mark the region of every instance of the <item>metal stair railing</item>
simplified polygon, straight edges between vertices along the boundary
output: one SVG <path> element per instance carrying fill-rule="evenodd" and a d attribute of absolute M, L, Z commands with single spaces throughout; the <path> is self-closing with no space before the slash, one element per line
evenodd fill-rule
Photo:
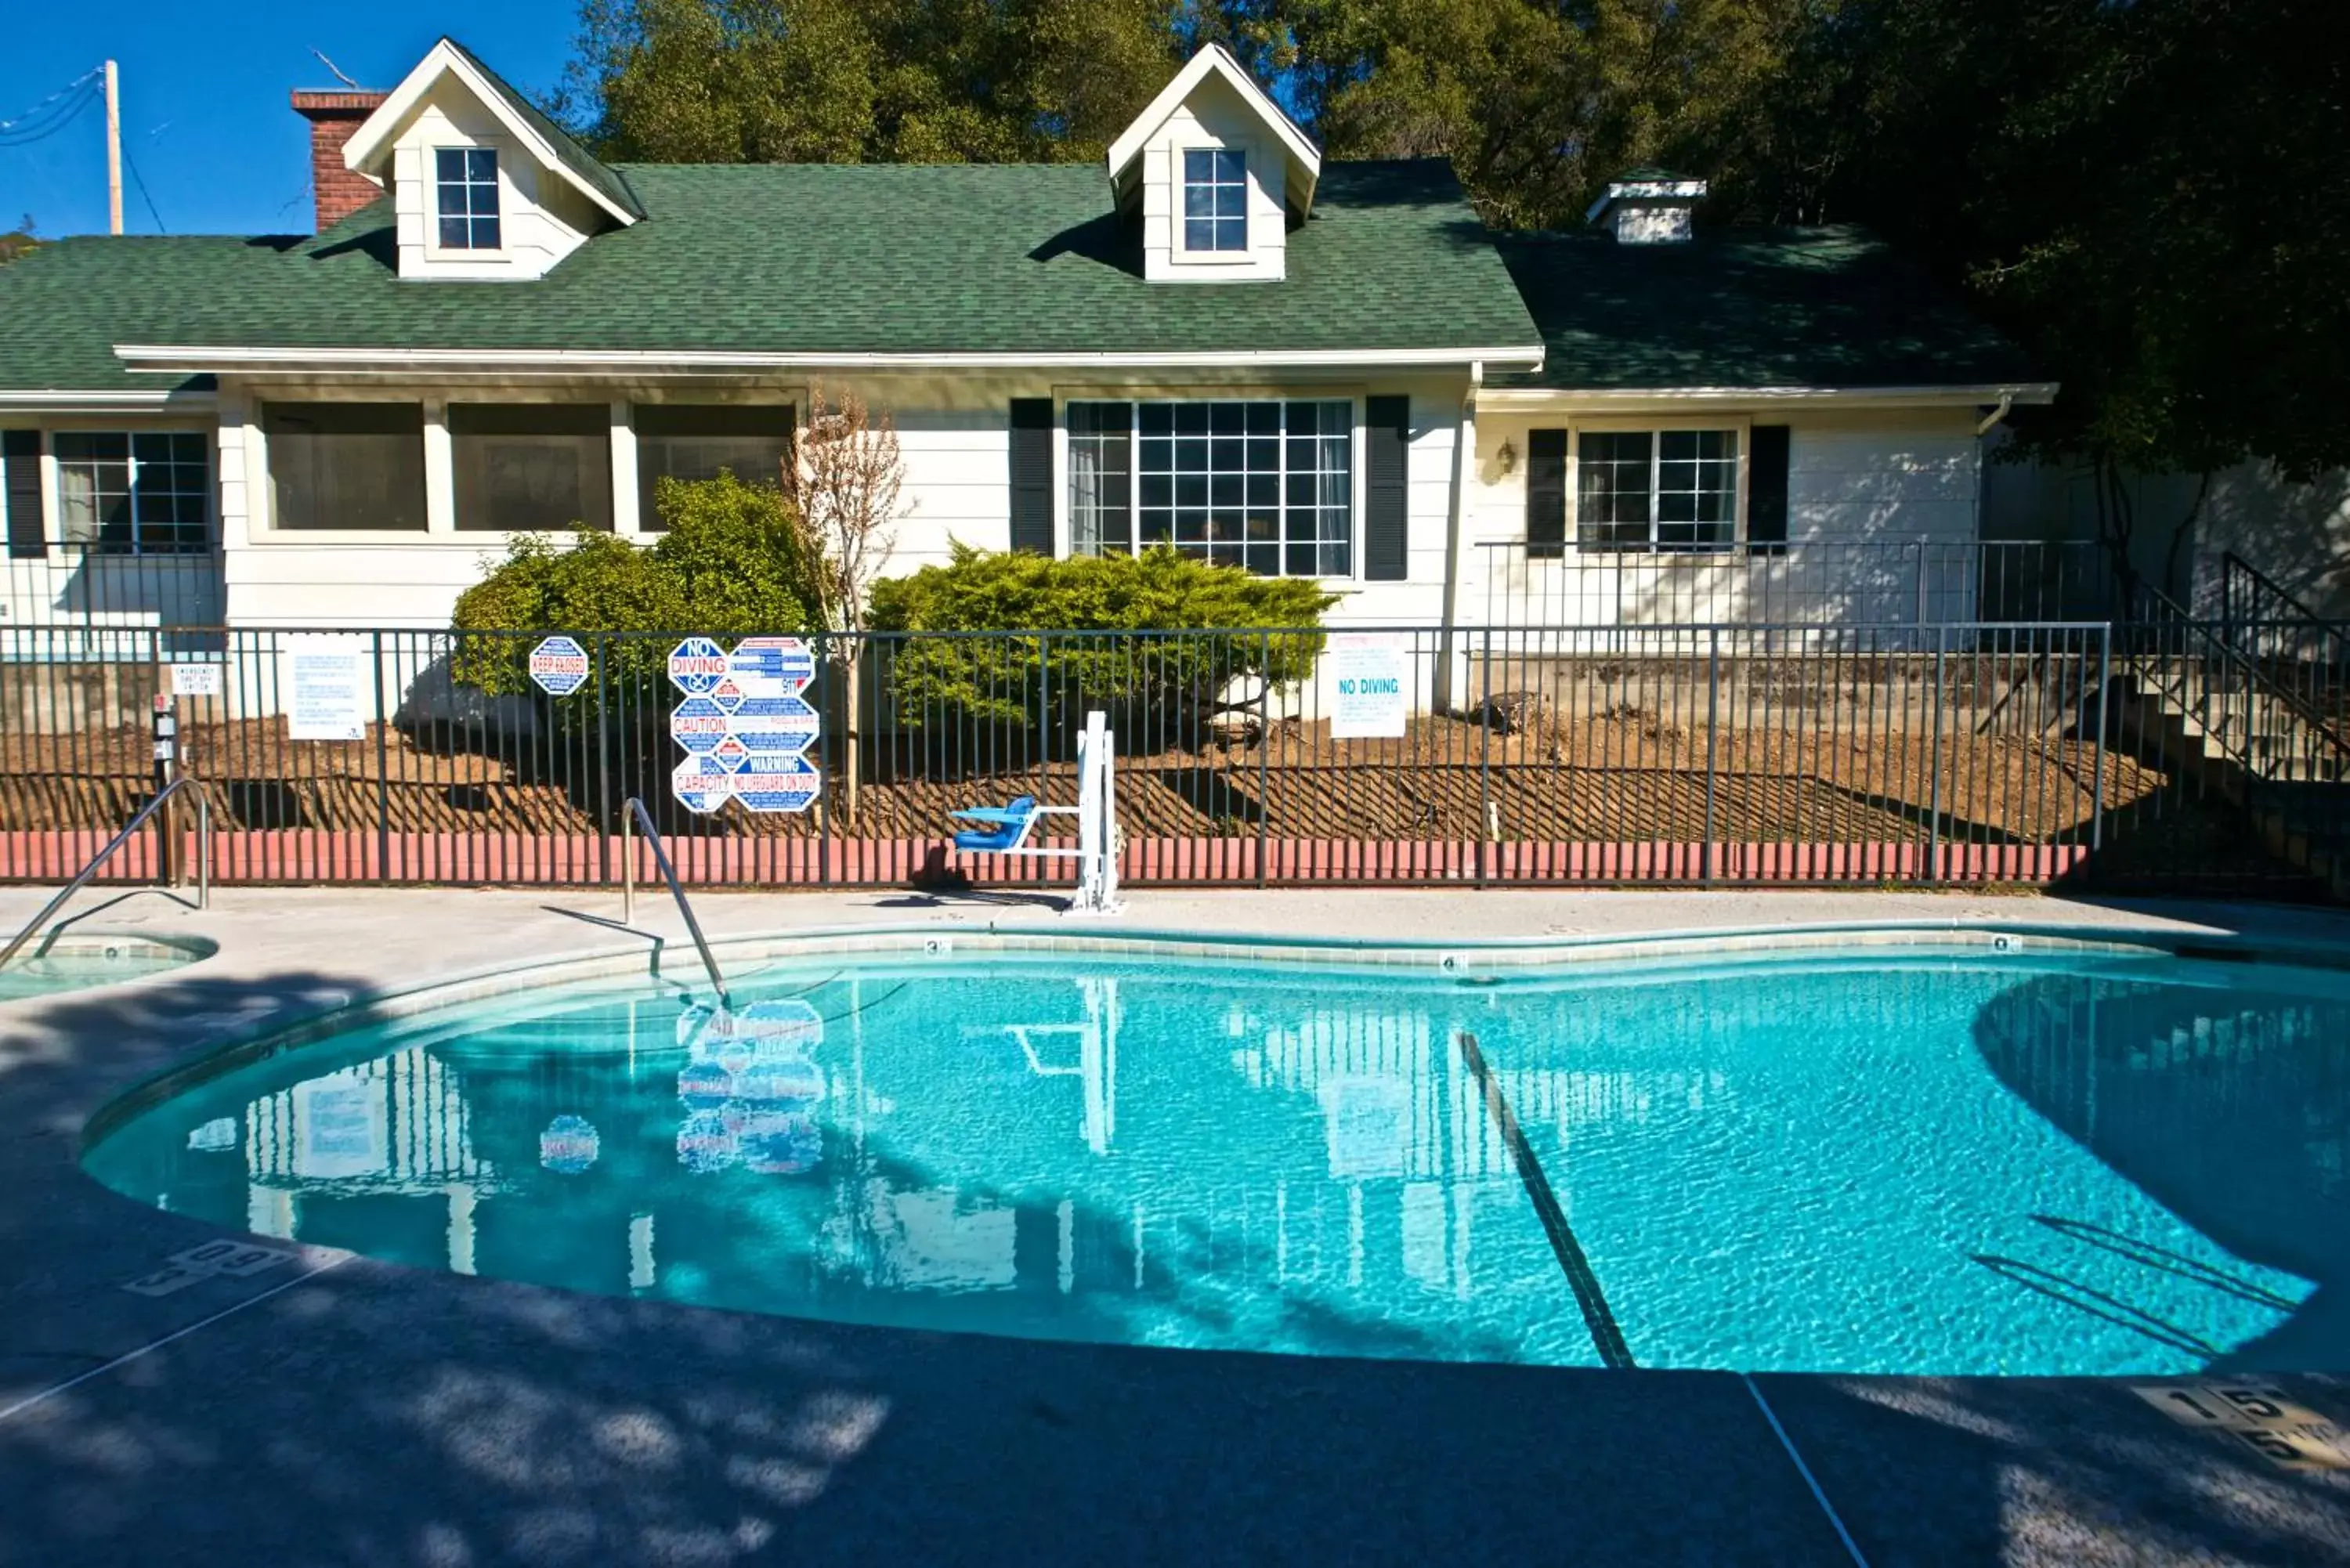
<path fill-rule="evenodd" d="M 2223 556 L 2220 582 L 2220 623 L 2224 639 L 2264 672 L 2309 721 L 2331 730 L 2337 738 L 2350 740 L 2350 624 L 2318 615 L 2301 599 L 2232 551 Z"/>
<path fill-rule="evenodd" d="M 665 850 L 663 839 L 642 797 L 630 795 L 623 806 L 623 920 L 632 924 L 635 880 L 634 835 L 639 825 L 711 980 L 719 1002 L 723 1009 L 732 1007 L 727 987 L 702 929 Z"/>
<path fill-rule="evenodd" d="M 2350 805 L 2342 798 L 2350 784 L 2350 743 L 2212 626 L 2199 621 L 2161 591 L 2141 583 L 2133 597 L 2134 617 L 2126 654 L 2129 666 L 2240 773 L 2243 782 L 2241 805 L 2256 825 L 2287 841 L 2296 840 L 2328 864 L 2307 867 L 2342 884 L 2343 842 L 2350 826 Z M 2277 719 L 2286 723 L 2293 754 L 2279 755 Z"/>
<path fill-rule="evenodd" d="M 201 911 L 209 908 L 211 846 L 209 803 L 195 775 L 183 774 L 170 783 L 133 815 L 130 822 L 76 874 L 0 950 L 0 968 L 5 968 L 31 938 L 80 890 L 89 883 L 113 855 L 136 836 L 140 829 L 182 789 L 192 787 L 197 805 L 198 888 L 196 908 Z"/>

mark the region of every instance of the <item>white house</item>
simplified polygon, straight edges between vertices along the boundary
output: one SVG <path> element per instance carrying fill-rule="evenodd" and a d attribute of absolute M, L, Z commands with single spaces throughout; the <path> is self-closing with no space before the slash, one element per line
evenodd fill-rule
<path fill-rule="evenodd" d="M 1767 585 L 1842 571 L 1806 604 L 1853 618 L 1971 614 L 1979 576 L 1970 556 L 1898 561 L 1843 547 L 1977 540 L 1980 433 L 2011 405 L 2051 397 L 2010 349 L 1863 237 L 1838 232 L 1693 239 L 1688 214 L 1703 184 L 1652 171 L 1626 177 L 1577 234 L 1491 235 L 1441 161 L 1328 161 L 1226 52 L 1203 47 L 1111 147 L 1105 166 L 603 165 L 457 44 L 444 39 L 389 94 L 296 94 L 313 123 L 318 232 L 312 237 L 130 237 L 64 240 L 0 271 L 0 497 L 5 495 L 9 624 L 434 628 L 513 533 L 579 524 L 640 537 L 660 525 L 645 500 L 655 476 L 773 471 L 817 387 L 851 387 L 895 417 L 908 462 L 898 567 L 941 558 L 951 542 L 1057 553 L 1126 550 L 1154 542 L 1260 572 L 1313 576 L 1341 595 L 1334 622 L 1435 627 L 1771 614 Z"/>

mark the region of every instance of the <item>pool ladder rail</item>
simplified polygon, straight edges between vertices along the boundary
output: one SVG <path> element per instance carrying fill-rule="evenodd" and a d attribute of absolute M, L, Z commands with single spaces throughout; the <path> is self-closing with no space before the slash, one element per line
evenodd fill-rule
<path fill-rule="evenodd" d="M 640 826 L 712 981 L 720 1007 L 731 1008 L 731 1001 L 723 975 L 665 849 L 664 841 L 642 797 L 629 796 L 623 808 L 623 923 L 633 924 L 635 877 L 635 835 Z"/>
<path fill-rule="evenodd" d="M 196 775 L 184 773 L 171 781 L 33 917 L 0 950 L 0 968 L 4 968 L 38 930 L 82 888 L 87 887 L 115 853 L 134 837 L 142 826 L 182 789 L 192 789 L 197 808 L 197 910 L 208 910 L 211 860 L 209 802 Z"/>

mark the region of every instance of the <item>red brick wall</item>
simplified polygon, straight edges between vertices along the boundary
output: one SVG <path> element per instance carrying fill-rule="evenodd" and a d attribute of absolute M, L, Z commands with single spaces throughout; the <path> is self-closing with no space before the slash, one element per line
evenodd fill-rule
<path fill-rule="evenodd" d="M 315 202 L 315 228 L 320 232 L 383 194 L 380 187 L 344 167 L 344 144 L 372 110 L 383 102 L 387 94 L 370 91 L 295 91 L 291 94 L 292 108 L 311 122 L 311 167 Z"/>

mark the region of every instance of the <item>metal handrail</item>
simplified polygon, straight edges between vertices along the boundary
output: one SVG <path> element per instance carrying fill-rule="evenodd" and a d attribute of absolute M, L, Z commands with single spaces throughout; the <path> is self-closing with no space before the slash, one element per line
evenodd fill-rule
<path fill-rule="evenodd" d="M 2335 649 L 2338 663 L 2350 664 L 2350 631 L 2342 621 L 2317 614 L 2295 595 L 2231 550 L 2223 556 L 2221 583 L 2221 620 L 2231 630 L 2237 623 L 2260 623 L 2268 618 L 2252 613 L 2237 614 L 2237 586 L 2240 580 L 2254 594 L 2275 600 L 2291 612 L 2290 623 L 2322 635 Z"/>
<path fill-rule="evenodd" d="M 634 831 L 639 823 L 709 975 L 722 1008 L 732 1005 L 725 982 L 666 851 L 663 839 L 642 797 L 630 795 L 625 803 L 623 820 L 623 865 L 624 921 L 632 923 L 634 898 Z"/>
<path fill-rule="evenodd" d="M 208 800 L 194 775 L 185 774 L 171 782 L 131 818 L 130 822 L 0 950 L 0 969 L 4 967 L 70 898 L 91 881 L 99 870 L 160 808 L 182 788 L 193 786 L 198 812 L 198 910 L 209 909 L 210 829 Z"/>

